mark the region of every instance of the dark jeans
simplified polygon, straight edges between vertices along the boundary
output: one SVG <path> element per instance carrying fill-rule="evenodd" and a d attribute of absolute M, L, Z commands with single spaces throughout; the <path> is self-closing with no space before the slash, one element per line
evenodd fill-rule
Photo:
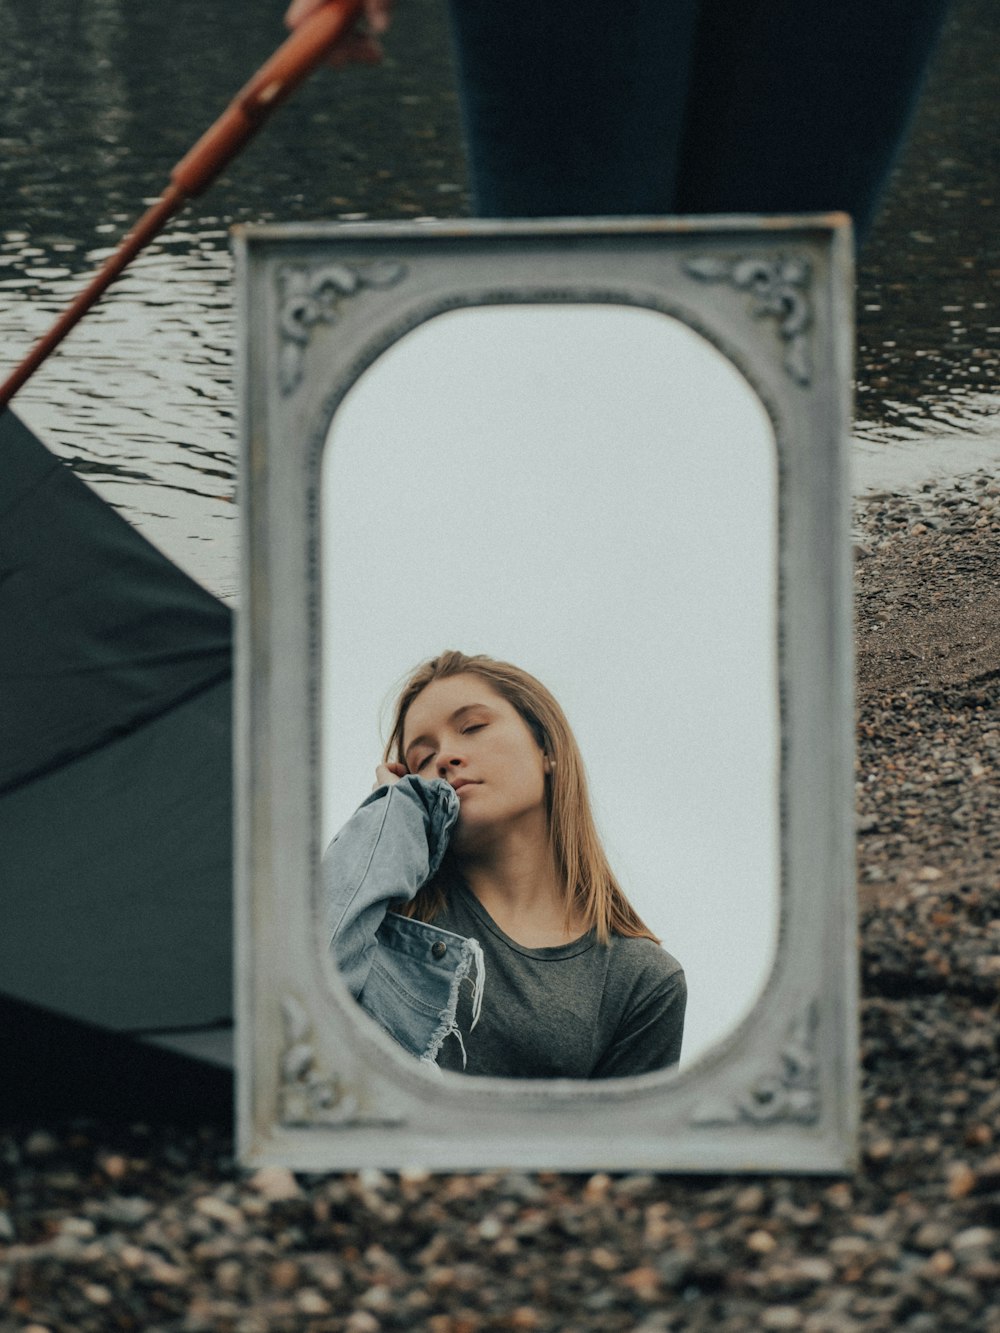
<path fill-rule="evenodd" d="M 852 213 L 859 237 L 868 231 L 881 190 L 910 118 L 948 0 L 602 0 L 450 0 L 475 212 L 487 216 L 822 212 L 837 209 Z"/>

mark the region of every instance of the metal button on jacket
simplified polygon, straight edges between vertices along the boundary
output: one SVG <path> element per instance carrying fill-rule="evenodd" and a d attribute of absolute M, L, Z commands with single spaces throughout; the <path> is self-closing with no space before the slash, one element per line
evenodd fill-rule
<path fill-rule="evenodd" d="M 439 940 L 434 942 L 431 947 L 431 953 L 434 958 L 439 959 L 445 955 L 447 948 L 446 944 L 444 942 Z"/>

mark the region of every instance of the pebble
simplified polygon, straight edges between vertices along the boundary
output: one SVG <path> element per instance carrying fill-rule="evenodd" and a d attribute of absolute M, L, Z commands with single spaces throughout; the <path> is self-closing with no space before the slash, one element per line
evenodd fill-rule
<path fill-rule="evenodd" d="M 654 1302 L 660 1294 L 662 1287 L 661 1275 L 656 1268 L 644 1266 L 633 1269 L 621 1277 L 621 1283 L 628 1288 L 640 1299 L 646 1302 Z"/>
<path fill-rule="evenodd" d="M 400 1183 L 407 1186 L 419 1186 L 428 1183 L 432 1178 L 432 1173 L 425 1168 L 414 1165 L 402 1169 L 399 1174 Z"/>
<path fill-rule="evenodd" d="M 962 1231 L 955 1236 L 951 1243 L 952 1250 L 960 1257 L 977 1255 L 981 1252 L 986 1255 L 997 1243 L 997 1232 L 984 1226 L 976 1226 Z"/>
<path fill-rule="evenodd" d="M 797 1330 L 803 1327 L 804 1317 L 797 1307 L 786 1305 L 778 1305 L 766 1308 L 760 1315 L 760 1328 L 767 1330 Z"/>
<path fill-rule="evenodd" d="M 789 1276 L 794 1280 L 803 1280 L 810 1283 L 821 1284 L 829 1283 L 835 1277 L 835 1268 L 831 1262 L 819 1256 L 802 1258 L 792 1262 L 787 1269 Z"/>
<path fill-rule="evenodd" d="M 128 1172 L 128 1163 L 126 1158 L 119 1154 L 108 1154 L 100 1158 L 99 1163 L 100 1168 L 111 1180 L 121 1180 Z"/>
<path fill-rule="evenodd" d="M 768 1254 L 776 1248 L 777 1242 L 770 1232 L 758 1229 L 752 1232 L 747 1238 L 746 1244 L 748 1249 L 757 1254 Z"/>
<path fill-rule="evenodd" d="M 223 1292 L 229 1294 L 236 1294 L 242 1289 L 244 1278 L 244 1266 L 238 1259 L 230 1259 L 219 1263 L 214 1272 L 214 1280 L 217 1287 Z"/>
<path fill-rule="evenodd" d="M 355 1310 L 348 1317 L 344 1325 L 344 1333 L 380 1333 L 381 1326 L 375 1316 L 364 1310 Z"/>
<path fill-rule="evenodd" d="M 951 1236 L 951 1232 L 945 1224 L 929 1222 L 922 1225 L 913 1237 L 913 1245 L 921 1251 L 933 1251 L 941 1249 L 949 1243 Z"/>
<path fill-rule="evenodd" d="M 286 1168 L 278 1166 L 267 1166 L 256 1171 L 247 1182 L 250 1188 L 270 1202 L 280 1202 L 303 1198 L 303 1193 L 291 1171 Z"/>
<path fill-rule="evenodd" d="M 163 1261 L 153 1256 L 148 1265 L 148 1276 L 154 1284 L 170 1287 L 180 1287 L 186 1283 L 189 1275 L 186 1269 L 175 1264 Z"/>
<path fill-rule="evenodd" d="M 365 1168 L 358 1173 L 358 1184 L 363 1191 L 370 1192 L 379 1192 L 387 1189 L 389 1185 L 389 1177 L 382 1171 L 372 1168 Z"/>
<path fill-rule="evenodd" d="M 113 1196 L 100 1208 L 100 1215 L 105 1222 L 117 1227 L 132 1227 L 137 1226 L 146 1220 L 154 1210 L 154 1204 L 148 1200 L 140 1197 L 125 1197 Z"/>
<path fill-rule="evenodd" d="M 752 1214 L 759 1213 L 764 1206 L 766 1196 L 761 1186 L 754 1185 L 738 1191 L 732 1205 L 737 1213 Z"/>
<path fill-rule="evenodd" d="M 332 1307 L 329 1301 L 320 1291 L 310 1288 L 304 1288 L 297 1293 L 295 1300 L 296 1307 L 299 1312 L 308 1316 L 324 1316 L 331 1313 Z"/>
<path fill-rule="evenodd" d="M 620 1256 L 613 1251 L 605 1247 L 596 1247 L 589 1253 L 590 1262 L 596 1267 L 607 1272 L 616 1271 L 621 1265 Z"/>
<path fill-rule="evenodd" d="M 54 1135 L 44 1130 L 38 1130 L 30 1133 L 23 1146 L 25 1155 L 32 1158 L 51 1156 L 59 1150 L 59 1142 Z"/>
<path fill-rule="evenodd" d="M 246 1218 L 242 1211 L 237 1207 L 216 1196 L 208 1195 L 198 1198 L 195 1202 L 195 1207 L 198 1213 L 231 1229 L 242 1229 L 246 1223 Z"/>
<path fill-rule="evenodd" d="M 952 1272 L 956 1265 L 955 1257 L 950 1251 L 942 1249 L 932 1254 L 927 1262 L 927 1267 L 931 1274 L 939 1277 L 946 1276 Z"/>
<path fill-rule="evenodd" d="M 947 1172 L 947 1192 L 949 1197 L 956 1200 L 964 1198 L 972 1192 L 976 1184 L 976 1175 L 973 1169 L 965 1162 L 957 1162 L 949 1165 Z"/>
<path fill-rule="evenodd" d="M 533 1330 L 542 1327 L 542 1320 L 539 1312 L 531 1306 L 518 1306 L 509 1317 L 508 1323 L 510 1328 L 516 1330 Z"/>
<path fill-rule="evenodd" d="M 280 1291 L 292 1291 L 299 1285 L 301 1271 L 298 1263 L 292 1259 L 283 1259 L 271 1265 L 268 1274 L 268 1278 L 271 1286 Z"/>

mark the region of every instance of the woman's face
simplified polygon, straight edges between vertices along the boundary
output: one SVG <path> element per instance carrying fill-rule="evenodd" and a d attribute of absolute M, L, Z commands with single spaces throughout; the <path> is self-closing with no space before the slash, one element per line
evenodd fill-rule
<path fill-rule="evenodd" d="M 473 847 L 477 834 L 492 836 L 519 827 L 546 830 L 545 781 L 548 762 L 522 716 L 487 681 L 474 673 L 464 673 L 431 682 L 412 702 L 406 716 L 403 735 L 403 759 L 410 773 L 429 779 L 442 778 L 455 787 L 462 807 L 457 833 L 462 846 Z"/>

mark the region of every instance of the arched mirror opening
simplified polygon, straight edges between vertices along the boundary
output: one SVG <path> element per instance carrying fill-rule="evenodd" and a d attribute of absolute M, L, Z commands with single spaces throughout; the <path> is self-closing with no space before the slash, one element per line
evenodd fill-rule
<path fill-rule="evenodd" d="M 772 969 L 778 933 L 780 873 L 777 617 L 777 457 L 771 419 L 745 378 L 713 345 L 682 323 L 651 309 L 623 305 L 543 303 L 462 308 L 434 317 L 399 339 L 358 378 L 335 414 L 326 443 L 322 476 L 322 840 L 324 848 L 371 788 L 399 682 L 417 663 L 448 648 L 494 656 L 524 667 L 546 684 L 563 706 L 585 758 L 597 822 L 612 866 L 636 910 L 685 968 L 689 993 L 681 1065 L 684 1069 L 732 1031 L 750 1011 Z"/>

